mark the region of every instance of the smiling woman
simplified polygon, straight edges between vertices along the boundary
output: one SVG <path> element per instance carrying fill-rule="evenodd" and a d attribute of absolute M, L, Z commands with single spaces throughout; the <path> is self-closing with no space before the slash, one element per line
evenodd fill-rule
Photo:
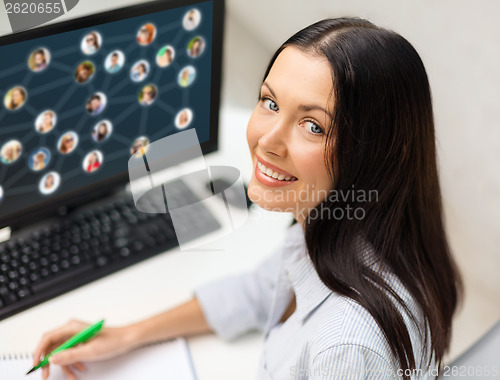
<path fill-rule="evenodd" d="M 80 369 L 82 360 L 97 360 L 114 356 L 148 342 L 211 331 L 226 339 L 233 339 L 252 329 L 260 329 L 266 335 L 257 379 L 387 379 L 431 378 L 436 376 L 450 341 L 452 317 L 460 298 L 461 282 L 449 250 L 444 230 L 436 158 L 433 115 L 428 79 L 422 61 L 410 43 L 397 34 L 356 18 L 323 20 L 296 33 L 276 51 L 265 73 L 257 104 L 248 123 L 247 138 L 254 169 L 248 188 L 249 197 L 261 207 L 275 211 L 293 213 L 296 223 L 288 229 L 284 245 L 253 271 L 225 278 L 197 288 L 192 300 L 166 312 L 123 328 L 105 328 L 100 336 L 88 343 L 51 357 L 51 362 L 63 365 L 68 377 L 72 377 L 71 364 Z M 35 352 L 34 360 L 83 327 L 83 323 L 74 321 L 45 335 Z"/>

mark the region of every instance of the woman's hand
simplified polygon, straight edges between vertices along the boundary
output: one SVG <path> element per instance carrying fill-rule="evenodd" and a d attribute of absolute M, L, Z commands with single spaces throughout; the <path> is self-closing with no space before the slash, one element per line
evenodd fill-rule
<path fill-rule="evenodd" d="M 111 358 L 120 355 L 134 348 L 133 339 L 131 339 L 130 328 L 126 327 L 114 328 L 104 327 L 99 334 L 88 342 L 63 351 L 50 357 L 49 363 L 54 364 L 61 365 L 63 371 L 69 380 L 76 380 L 76 376 L 73 368 L 84 371 L 85 367 L 81 361 L 97 361 Z M 47 355 L 65 341 L 78 332 L 90 325 L 80 321 L 72 320 L 65 325 L 44 334 L 41 340 L 35 350 L 33 365 L 37 365 L 43 356 Z M 47 379 L 49 375 L 49 365 L 42 367 L 42 379 Z"/>

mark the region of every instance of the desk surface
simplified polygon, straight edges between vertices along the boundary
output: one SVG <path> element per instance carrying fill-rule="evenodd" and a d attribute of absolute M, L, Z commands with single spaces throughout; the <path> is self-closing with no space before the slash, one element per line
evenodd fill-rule
<path fill-rule="evenodd" d="M 210 243 L 184 251 L 173 249 L 34 307 L 0 322 L 0 353 L 23 352 L 32 352 L 42 333 L 58 326 L 73 318 L 91 322 L 104 318 L 109 326 L 124 325 L 150 316 L 188 300 L 196 286 L 224 275 L 251 269 L 281 243 L 287 226 L 291 221 L 290 215 L 267 212 L 253 207 L 245 224 L 236 231 Z M 229 344 L 212 335 L 189 338 L 193 359 L 199 380 L 224 379 L 255 379 L 262 341 L 262 335 L 253 332 Z M 244 136 L 249 111 L 228 110 L 222 113 L 221 130 L 221 151 L 206 158 L 209 165 L 232 165 L 241 170 L 244 179 L 249 179 L 251 169 Z M 220 212 L 225 212 L 225 207 L 221 204 Z"/>

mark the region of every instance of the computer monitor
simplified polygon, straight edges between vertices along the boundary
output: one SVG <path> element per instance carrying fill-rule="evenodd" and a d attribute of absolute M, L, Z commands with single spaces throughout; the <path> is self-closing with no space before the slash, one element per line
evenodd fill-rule
<path fill-rule="evenodd" d="M 10 226 L 14 229 L 95 199 L 124 186 L 128 182 L 127 164 L 130 156 L 151 142 L 189 128 L 196 130 L 204 154 L 217 150 L 223 15 L 223 0 L 179 0 L 152 2 L 89 16 L 10 35 L 0 38 L 0 190 L 0 227 Z"/>

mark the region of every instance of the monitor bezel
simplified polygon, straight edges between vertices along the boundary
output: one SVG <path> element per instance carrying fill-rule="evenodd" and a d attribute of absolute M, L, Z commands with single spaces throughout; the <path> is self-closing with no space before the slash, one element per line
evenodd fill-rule
<path fill-rule="evenodd" d="M 219 112 L 221 93 L 222 41 L 224 25 L 224 0 L 181 0 L 179 1 L 152 1 L 60 22 L 0 37 L 0 47 L 14 43 L 80 29 L 87 28 L 107 23 L 181 7 L 212 1 L 213 5 L 212 49 L 210 107 L 210 121 L 209 140 L 200 144 L 204 155 L 216 151 L 218 147 Z M 0 228 L 9 227 L 14 230 L 39 222 L 47 218 L 67 213 L 72 209 L 94 201 L 124 188 L 129 180 L 128 170 L 108 178 L 41 202 L 0 217 Z"/>

